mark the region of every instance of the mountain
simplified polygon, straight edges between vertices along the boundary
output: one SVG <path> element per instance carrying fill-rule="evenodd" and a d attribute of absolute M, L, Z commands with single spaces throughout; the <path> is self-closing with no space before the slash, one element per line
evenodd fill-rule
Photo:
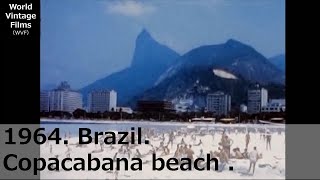
<path fill-rule="evenodd" d="M 155 86 L 136 97 L 132 102 L 138 99 L 163 99 L 177 101 L 181 99 L 190 99 L 194 102 L 196 106 L 204 107 L 206 94 L 220 90 L 225 92 L 231 94 L 233 103 L 237 105 L 246 101 L 246 97 L 247 91 L 250 85 L 257 82 L 265 86 L 273 85 L 275 84 L 277 91 L 280 87 L 281 94 L 285 78 L 284 73 L 276 67 L 267 59 L 253 48 L 236 40 L 230 39 L 225 44 L 202 46 L 188 52 L 179 58 L 176 63 L 167 70 L 157 81 Z"/>
<path fill-rule="evenodd" d="M 135 95 L 139 94 L 152 87 L 160 75 L 166 71 L 175 61 L 175 60 L 181 56 L 173 50 L 166 46 L 159 43 L 153 39 L 149 32 L 144 29 L 136 38 L 135 47 L 134 53 L 131 65 L 127 68 L 96 81 L 81 89 L 81 91 L 84 96 L 84 102 L 86 102 L 87 94 L 93 90 L 106 89 L 114 89 L 118 94 L 118 104 L 122 105 L 124 104 Z"/>
<path fill-rule="evenodd" d="M 274 56 L 270 58 L 269 57 L 269 61 L 273 64 L 278 68 L 284 72 L 285 72 L 285 68 L 286 64 L 285 59 L 285 55 L 283 54 L 279 54 L 281 55 Z"/>
<path fill-rule="evenodd" d="M 253 48 L 240 42 L 233 39 L 229 39 L 225 44 L 203 46 L 194 49 L 188 52 L 180 58 L 178 59 L 177 63 L 162 75 L 157 82 L 158 83 L 162 81 L 165 78 L 174 74 L 181 69 L 195 66 L 200 67 L 205 66 L 203 67 L 221 68 L 229 71 L 235 74 L 239 74 L 247 80 L 253 82 L 258 82 L 263 84 L 270 83 L 284 83 L 285 77 L 283 72 L 278 69 L 267 59 Z"/>

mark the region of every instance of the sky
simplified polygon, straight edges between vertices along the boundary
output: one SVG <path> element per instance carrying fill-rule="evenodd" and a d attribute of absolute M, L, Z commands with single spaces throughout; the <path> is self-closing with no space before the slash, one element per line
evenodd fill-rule
<path fill-rule="evenodd" d="M 267 58 L 280 54 L 285 53 L 285 0 L 151 0 L 66 0 L 62 1 L 52 0 L 41 0 L 41 67 L 40 71 L 41 87 L 53 86 L 65 80 L 75 89 L 81 88 L 112 73 L 122 70 L 130 65 L 133 55 L 137 35 L 145 28 L 158 42 L 166 45 L 182 55 L 192 49 L 203 45 L 218 44 L 223 43 L 232 38 L 250 45 Z"/>

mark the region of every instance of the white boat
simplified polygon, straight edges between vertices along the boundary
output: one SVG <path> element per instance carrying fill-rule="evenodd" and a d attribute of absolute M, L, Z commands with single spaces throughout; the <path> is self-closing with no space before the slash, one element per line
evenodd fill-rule
<path fill-rule="evenodd" d="M 215 118 L 208 118 L 203 117 L 199 118 L 193 118 L 192 117 L 191 122 L 214 122 L 215 120 Z"/>
<path fill-rule="evenodd" d="M 259 120 L 259 123 L 263 124 L 278 125 L 282 125 L 286 123 L 283 123 L 284 119 L 282 118 L 271 118 L 270 121 L 263 120 Z"/>
<path fill-rule="evenodd" d="M 235 118 L 223 118 L 219 120 L 220 122 L 225 123 L 235 123 Z"/>

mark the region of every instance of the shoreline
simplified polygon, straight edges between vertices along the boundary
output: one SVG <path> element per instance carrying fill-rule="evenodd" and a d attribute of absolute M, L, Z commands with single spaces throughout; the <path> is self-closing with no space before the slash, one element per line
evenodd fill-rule
<path fill-rule="evenodd" d="M 211 126 L 220 127 L 230 127 L 230 124 L 217 123 L 211 122 L 172 122 L 168 121 L 164 122 L 158 121 L 136 120 L 129 120 L 131 121 L 125 120 L 120 120 L 122 121 L 114 120 L 90 120 L 72 119 L 74 120 L 66 119 L 50 119 L 42 118 L 44 119 L 40 119 L 40 124 L 138 124 L 136 123 L 147 125 L 162 125 L 171 126 L 169 125 L 176 126 L 187 126 L 191 125 L 198 126 L 203 126 L 207 127 Z M 261 128 L 265 127 L 272 128 L 285 128 L 285 124 L 246 124 L 236 123 L 231 125 L 234 127 L 255 127 L 260 126 Z"/>

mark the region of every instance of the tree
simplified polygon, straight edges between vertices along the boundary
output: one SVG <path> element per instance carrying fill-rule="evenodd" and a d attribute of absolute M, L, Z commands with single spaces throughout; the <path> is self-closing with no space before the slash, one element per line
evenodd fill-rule
<path fill-rule="evenodd" d="M 119 110 L 120 114 L 120 120 L 122 120 L 122 110 L 121 106 Z"/>
<path fill-rule="evenodd" d="M 86 111 L 82 109 L 78 108 L 72 113 L 73 115 L 73 117 L 77 119 L 82 118 L 86 118 Z"/>
<path fill-rule="evenodd" d="M 73 115 L 69 112 L 63 112 L 63 118 L 70 119 L 72 116 Z"/>
<path fill-rule="evenodd" d="M 96 118 L 99 119 L 101 119 L 102 115 L 100 111 L 99 110 L 96 114 Z"/>

